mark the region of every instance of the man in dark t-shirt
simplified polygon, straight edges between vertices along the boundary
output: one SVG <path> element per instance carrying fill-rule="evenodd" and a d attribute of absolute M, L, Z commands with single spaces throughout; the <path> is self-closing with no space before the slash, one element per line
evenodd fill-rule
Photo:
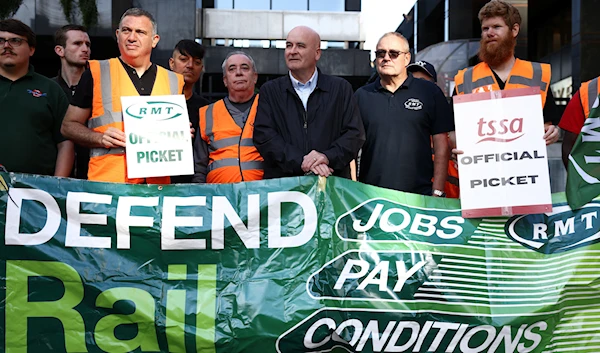
<path fill-rule="evenodd" d="M 55 53 L 60 57 L 61 67 L 56 77 L 52 78 L 60 85 L 70 101 L 88 64 L 91 53 L 91 42 L 85 26 L 69 24 L 62 27 L 56 31 L 54 36 L 55 46 Z M 81 179 L 87 179 L 88 166 L 90 149 L 77 144 L 75 147 L 75 163 L 72 176 Z"/>
<path fill-rule="evenodd" d="M 183 93 L 186 99 L 189 118 L 194 130 L 198 132 L 199 120 L 199 109 L 204 106 L 210 104 L 210 102 L 198 94 L 193 91 L 193 87 L 200 79 L 203 68 L 204 47 L 195 41 L 185 39 L 178 42 L 175 47 L 172 56 L 169 60 L 169 66 L 171 70 L 184 76 L 184 84 Z M 171 176 L 171 183 L 192 183 L 192 175 L 186 175 L 184 176 Z"/>
<path fill-rule="evenodd" d="M 378 186 L 407 192 L 440 197 L 445 196 L 444 187 L 447 177 L 447 167 L 449 158 L 448 133 L 454 130 L 454 124 L 449 106 L 441 90 L 432 82 L 415 78 L 407 71 L 406 67 L 410 61 L 409 45 L 405 38 L 398 33 L 392 32 L 384 35 L 377 44 L 376 57 L 376 66 L 380 79 L 358 90 L 355 94 L 365 128 L 366 140 L 362 149 L 358 180 L 362 182 Z M 430 141 L 432 140 L 435 158 L 432 162 Z"/>

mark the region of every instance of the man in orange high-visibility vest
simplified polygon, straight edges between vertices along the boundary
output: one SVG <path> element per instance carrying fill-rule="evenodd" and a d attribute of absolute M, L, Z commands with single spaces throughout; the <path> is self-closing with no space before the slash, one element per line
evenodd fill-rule
<path fill-rule="evenodd" d="M 120 57 L 101 61 L 93 60 L 89 62 L 89 70 L 83 73 L 63 122 L 61 131 L 64 136 L 79 144 L 90 147 L 90 159 L 88 171 L 88 180 L 127 183 L 143 183 L 166 184 L 170 183 L 170 177 L 138 178 L 128 179 L 125 152 L 125 138 L 121 108 L 121 96 L 166 95 L 176 95 L 182 93 L 184 81 L 182 76 L 154 64 L 150 60 L 152 50 L 157 44 L 160 38 L 156 31 L 156 23 L 150 12 L 137 8 L 131 8 L 125 12 L 121 18 L 116 34 Z"/>
<path fill-rule="evenodd" d="M 544 138 L 547 145 L 556 142 L 560 136 L 556 127 L 560 117 L 555 105 L 550 87 L 551 73 L 551 65 L 522 60 L 515 57 L 516 39 L 519 33 L 521 21 L 521 17 L 517 8 L 508 2 L 500 0 L 492 0 L 482 7 L 478 15 L 482 29 L 480 45 L 478 56 L 482 62 L 475 66 L 461 70 L 455 77 L 455 94 L 465 94 L 531 87 L 539 87 L 542 101 L 545 126 Z"/>
<path fill-rule="evenodd" d="M 243 51 L 235 51 L 228 54 L 222 65 L 223 73 L 223 81 L 228 90 L 228 96 L 210 105 L 200 108 L 199 130 L 194 142 L 195 173 L 192 181 L 202 183 L 231 183 L 258 180 L 263 179 L 263 159 L 254 145 L 253 141 L 254 123 L 257 110 L 258 97 L 255 93 L 255 87 L 258 76 L 255 63 L 252 57 Z"/>

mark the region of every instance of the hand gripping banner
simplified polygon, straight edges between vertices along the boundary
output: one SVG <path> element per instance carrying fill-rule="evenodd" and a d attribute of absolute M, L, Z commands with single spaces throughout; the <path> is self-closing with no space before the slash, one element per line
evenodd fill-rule
<path fill-rule="evenodd" d="M 12 353 L 39 352 L 391 352 L 600 352 L 600 204 L 596 200 L 573 212 L 566 204 L 564 194 L 553 194 L 553 213 L 515 216 L 511 218 L 462 219 L 459 201 L 391 191 L 337 178 L 304 177 L 225 185 L 125 185 L 16 174 L 1 173 L 0 205 L 1 351 Z"/>

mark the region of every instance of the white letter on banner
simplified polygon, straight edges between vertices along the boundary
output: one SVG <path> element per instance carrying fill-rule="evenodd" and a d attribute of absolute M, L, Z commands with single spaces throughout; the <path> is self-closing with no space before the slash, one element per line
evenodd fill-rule
<path fill-rule="evenodd" d="M 130 249 L 130 226 L 146 227 L 153 228 L 154 221 L 154 217 L 144 216 L 131 216 L 131 206 L 137 206 L 154 207 L 159 205 L 159 197 L 119 197 L 116 214 L 117 246 L 118 249 Z"/>
<path fill-rule="evenodd" d="M 248 224 L 247 228 L 226 197 L 222 196 L 214 196 L 212 202 L 212 220 L 211 249 L 224 249 L 224 230 L 225 228 L 224 221 L 226 217 L 246 247 L 247 248 L 260 248 L 260 197 L 258 194 L 248 195 L 247 214 Z"/>
<path fill-rule="evenodd" d="M 359 260 L 349 259 L 346 263 L 334 287 L 335 290 L 340 290 L 348 279 L 357 279 L 361 278 L 367 274 L 369 270 L 370 266 L 368 262 L 363 260 Z M 358 272 L 353 272 L 354 265 L 359 268 Z"/>
<path fill-rule="evenodd" d="M 331 330 L 336 329 L 336 324 L 334 320 L 330 318 L 321 318 L 314 323 L 306 332 L 304 339 L 304 344 L 305 348 L 311 349 L 315 349 L 326 344 L 330 340 L 331 336 L 327 336 L 319 342 L 314 342 L 313 337 L 318 328 L 325 325 Z"/>
<path fill-rule="evenodd" d="M 317 224 L 317 211 L 312 199 L 303 193 L 295 191 L 286 191 L 282 192 L 273 192 L 268 194 L 268 248 L 275 248 L 298 247 L 308 242 L 312 237 L 316 230 Z M 282 204 L 287 202 L 298 204 L 302 209 L 304 216 L 304 225 L 302 231 L 296 235 L 282 236 L 281 231 L 281 210 Z M 288 225 L 292 224 L 290 228 L 294 229 L 300 225 L 300 220 L 293 222 L 287 221 Z"/>
<path fill-rule="evenodd" d="M 340 324 L 335 330 L 336 335 L 332 335 L 332 339 L 339 342 L 347 342 L 350 346 L 354 346 L 360 338 L 363 332 L 364 325 L 360 320 L 356 319 L 348 319 Z M 344 329 L 352 327 L 354 330 L 348 330 L 344 334 Z M 346 341 L 346 339 L 351 333 L 352 336 L 350 340 Z"/>
<path fill-rule="evenodd" d="M 163 202 L 163 211 L 161 231 L 161 250 L 183 250 L 194 249 L 199 250 L 206 249 L 206 239 L 175 239 L 175 227 L 203 227 L 203 217 L 176 216 L 176 210 L 177 206 L 206 206 L 206 196 L 194 196 L 192 197 L 164 197 Z"/>
<path fill-rule="evenodd" d="M 82 192 L 68 192 L 66 204 L 67 220 L 67 225 L 65 241 L 65 246 L 70 247 L 111 248 L 111 237 L 81 236 L 81 224 L 107 225 L 107 214 L 84 214 L 80 213 L 80 207 L 81 203 L 110 204 L 112 201 L 112 195 L 98 194 Z"/>
<path fill-rule="evenodd" d="M 389 261 L 380 261 L 376 266 L 369 274 L 359 285 L 356 290 L 361 290 L 365 289 L 367 285 L 371 284 L 374 285 L 378 285 L 380 291 L 386 291 L 389 273 Z"/>
<path fill-rule="evenodd" d="M 61 214 L 60 209 L 55 199 L 48 193 L 42 190 L 32 189 L 9 188 L 9 196 L 15 202 L 7 201 L 5 232 L 5 245 L 39 245 L 48 241 L 56 234 L 61 222 Z M 46 222 L 43 228 L 36 233 L 19 233 L 23 200 L 30 200 L 42 203 L 47 212 Z"/>

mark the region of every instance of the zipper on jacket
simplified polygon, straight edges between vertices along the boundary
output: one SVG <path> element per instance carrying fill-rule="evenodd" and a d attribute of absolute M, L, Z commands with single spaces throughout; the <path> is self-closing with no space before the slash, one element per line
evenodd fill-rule
<path fill-rule="evenodd" d="M 244 125 L 242 128 L 242 132 L 240 136 L 240 140 L 238 143 L 238 164 L 240 172 L 241 177 L 241 181 L 244 182 L 244 177 L 243 170 L 241 164 L 242 163 L 241 158 L 241 144 L 242 136 L 244 135 L 244 131 L 246 126 L 247 119 L 244 123 Z"/>
<path fill-rule="evenodd" d="M 308 153 L 308 142 L 307 123 L 307 116 L 306 109 L 303 114 L 304 123 L 303 127 L 304 131 L 304 147 L 305 153 Z"/>

